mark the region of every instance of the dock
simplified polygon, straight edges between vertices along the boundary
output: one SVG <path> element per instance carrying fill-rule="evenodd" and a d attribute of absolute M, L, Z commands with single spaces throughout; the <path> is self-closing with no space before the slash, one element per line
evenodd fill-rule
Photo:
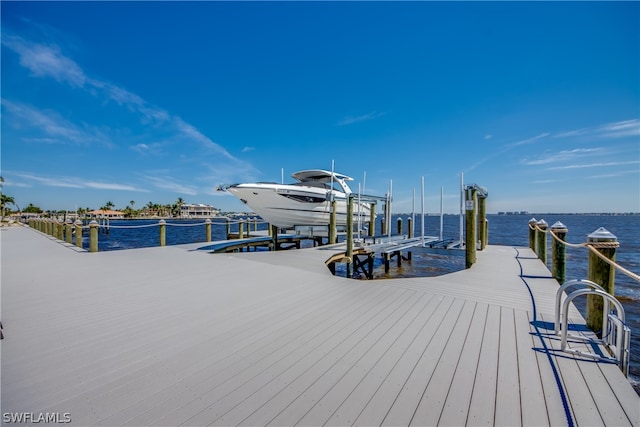
<path fill-rule="evenodd" d="M 341 426 L 346 425 L 487 425 L 510 426 L 572 425 L 640 426 L 640 398 L 617 366 L 559 352 L 560 340 L 553 336 L 554 300 L 558 283 L 529 248 L 490 245 L 477 253 L 477 262 L 469 269 L 437 277 L 358 281 L 333 276 L 324 262 L 333 255 L 331 248 L 210 254 L 206 243 L 90 253 L 23 226 L 0 229 L 2 297 L 1 381 L 3 424 L 19 419 L 28 421 L 53 414 L 72 426 L 207 425 Z M 572 305 L 568 316 L 577 330 L 585 321 Z"/>

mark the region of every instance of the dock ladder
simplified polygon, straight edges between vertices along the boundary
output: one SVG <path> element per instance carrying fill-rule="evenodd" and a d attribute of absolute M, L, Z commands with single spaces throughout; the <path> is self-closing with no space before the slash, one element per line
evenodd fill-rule
<path fill-rule="evenodd" d="M 600 285 L 588 280 L 570 280 L 561 285 L 556 292 L 555 309 L 555 324 L 554 335 L 561 335 L 561 351 L 591 359 L 616 363 L 624 374 L 628 376 L 629 370 L 630 348 L 630 329 L 625 323 L 625 314 L 621 303 L 612 295 L 606 292 Z M 603 316 L 602 335 L 601 339 L 568 333 L 568 312 L 570 303 L 576 298 L 585 295 L 595 295 L 603 297 Z M 591 352 L 572 349 L 568 347 L 568 338 L 575 340 L 604 346 L 611 356 Z M 568 294 L 565 300 L 561 302 L 564 291 L 571 286 L 582 286 L 582 288 L 575 290 Z M 612 304 L 616 310 L 610 310 Z"/>

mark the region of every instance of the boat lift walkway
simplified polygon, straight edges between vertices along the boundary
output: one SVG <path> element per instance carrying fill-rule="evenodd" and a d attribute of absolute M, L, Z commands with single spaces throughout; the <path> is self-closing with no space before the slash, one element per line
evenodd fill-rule
<path fill-rule="evenodd" d="M 553 334 L 556 282 L 530 249 L 488 245 L 472 268 L 438 277 L 358 281 L 331 276 L 323 263 L 331 252 L 314 248 L 291 251 L 211 254 L 197 249 L 206 243 L 91 253 L 78 251 L 64 243 L 24 227 L 0 229 L 2 296 L 2 412 L 16 420 L 56 414 L 73 426 L 160 425 L 306 425 L 369 425 L 640 426 L 640 399 L 617 366 L 559 352 L 560 342 Z M 585 321 L 572 304 L 569 315 L 573 329 L 580 329 Z M 585 344 L 570 343 L 576 349 Z"/>

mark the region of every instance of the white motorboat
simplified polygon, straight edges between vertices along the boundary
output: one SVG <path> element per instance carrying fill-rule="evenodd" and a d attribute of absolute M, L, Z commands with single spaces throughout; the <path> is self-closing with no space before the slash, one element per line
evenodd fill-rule
<path fill-rule="evenodd" d="M 346 182 L 354 179 L 345 175 L 325 170 L 304 170 L 291 175 L 297 182 L 290 184 L 266 183 L 260 182 L 229 185 L 226 189 L 238 198 L 266 221 L 278 227 L 290 229 L 296 226 L 328 226 L 330 222 L 331 206 L 331 201 L 336 200 L 336 226 L 345 226 L 347 221 L 347 195 L 353 193 Z M 353 218 L 355 226 L 359 214 L 362 221 L 370 221 L 370 206 L 362 201 L 359 205 L 356 197 L 353 206 Z"/>

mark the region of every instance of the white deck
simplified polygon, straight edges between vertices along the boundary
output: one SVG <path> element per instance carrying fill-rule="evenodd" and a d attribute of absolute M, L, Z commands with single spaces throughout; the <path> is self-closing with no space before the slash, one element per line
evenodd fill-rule
<path fill-rule="evenodd" d="M 6 338 L 1 341 L 2 413 L 69 413 L 74 425 L 567 425 L 567 413 L 577 425 L 640 425 L 640 399 L 615 365 L 575 359 L 542 348 L 556 348 L 560 342 L 535 335 L 532 299 L 520 275 L 520 266 L 535 298 L 538 331 L 550 333 L 543 322 L 553 322 L 553 298 L 558 285 L 529 249 L 491 246 L 478 254 L 478 262 L 473 268 L 441 277 L 366 281 L 332 277 L 323 263 L 332 253 L 313 249 L 271 253 L 209 254 L 190 245 L 95 253 L 80 252 L 33 230 L 15 227 L 1 230 L 2 321 Z M 573 311 L 572 318 L 580 323 L 580 315 Z M 567 396 L 564 406 L 560 390 Z"/>

